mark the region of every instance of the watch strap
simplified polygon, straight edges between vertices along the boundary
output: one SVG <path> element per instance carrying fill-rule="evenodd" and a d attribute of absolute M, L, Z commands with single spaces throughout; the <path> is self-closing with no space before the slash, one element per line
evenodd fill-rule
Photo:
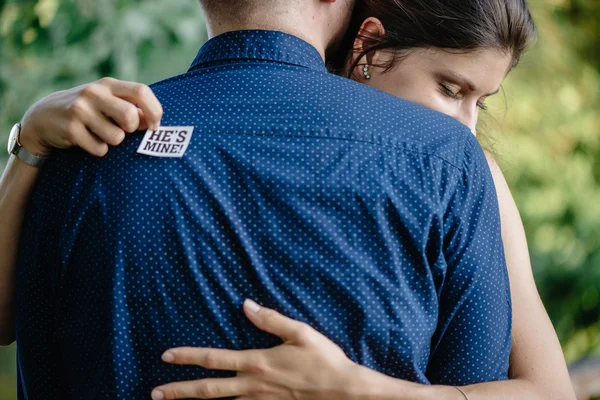
<path fill-rule="evenodd" d="M 17 157 L 25 163 L 33 167 L 41 167 L 49 157 L 45 156 L 40 156 L 32 154 L 28 150 L 21 146 L 14 152 Z"/>

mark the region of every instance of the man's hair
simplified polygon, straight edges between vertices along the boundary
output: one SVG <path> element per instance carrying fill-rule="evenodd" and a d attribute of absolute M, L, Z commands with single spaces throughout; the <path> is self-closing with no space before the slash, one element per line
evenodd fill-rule
<path fill-rule="evenodd" d="M 280 4 L 288 4 L 295 1 L 292 0 L 199 0 L 206 13 L 219 13 L 224 12 L 231 13 L 232 16 L 241 16 L 245 13 L 258 6 L 265 7 L 271 7 Z"/>
<path fill-rule="evenodd" d="M 199 0 L 203 8 L 208 12 L 214 12 L 221 11 L 225 9 L 229 10 L 232 9 L 237 9 L 241 8 L 246 7 L 249 2 L 248 0 Z"/>

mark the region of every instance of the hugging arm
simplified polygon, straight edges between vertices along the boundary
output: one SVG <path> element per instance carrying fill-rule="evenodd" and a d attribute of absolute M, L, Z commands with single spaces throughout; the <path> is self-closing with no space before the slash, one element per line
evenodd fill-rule
<path fill-rule="evenodd" d="M 106 78 L 97 82 L 53 94 L 32 106 L 23 119 L 23 126 L 20 138 L 21 144 L 31 153 L 40 155 L 50 153 L 51 148 L 65 148 L 77 146 L 96 156 L 104 156 L 108 150 L 108 145 L 117 145 L 121 143 L 126 132 L 158 126 L 162 113 L 162 107 L 150 89 L 145 85 Z M 40 172 L 39 168 L 31 167 L 12 155 L 0 180 L 0 345 L 8 345 L 15 341 L 14 311 L 15 279 L 20 233 L 28 202 L 31 196 Z M 35 246 L 37 243 L 28 243 L 27 246 Z"/>

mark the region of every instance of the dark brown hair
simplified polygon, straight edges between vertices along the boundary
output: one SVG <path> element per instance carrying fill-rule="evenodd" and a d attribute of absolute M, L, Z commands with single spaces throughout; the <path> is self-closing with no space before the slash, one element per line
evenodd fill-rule
<path fill-rule="evenodd" d="M 451 51 L 467 52 L 482 49 L 496 49 L 512 53 L 513 59 L 512 67 L 517 65 L 523 52 L 535 42 L 536 30 L 526 0 L 363 0 L 358 2 L 348 34 L 337 54 L 330 62 L 335 72 L 350 75 L 359 62 L 358 60 L 348 71 L 345 67 L 349 58 L 357 54 L 356 61 L 375 50 L 394 51 L 394 56 L 388 65 L 382 66 L 387 70 L 392 68 L 413 49 L 434 47 Z M 354 39 L 358 36 L 361 25 L 368 17 L 375 17 L 381 21 L 386 31 L 382 37 L 364 37 L 367 45 L 365 49 L 353 51 Z"/>

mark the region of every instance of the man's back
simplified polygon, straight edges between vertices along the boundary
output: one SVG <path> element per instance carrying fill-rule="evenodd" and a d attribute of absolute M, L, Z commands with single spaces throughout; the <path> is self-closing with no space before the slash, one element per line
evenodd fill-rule
<path fill-rule="evenodd" d="M 449 118 L 327 73 L 316 50 L 301 40 L 279 32 L 249 31 L 226 34 L 205 45 L 189 73 L 152 86 L 165 109 L 162 126 L 194 126 L 191 142 L 182 158 L 163 158 L 137 153 L 143 135 L 133 135 L 101 161 L 79 151 L 62 151 L 47 165 L 33 200 L 24 233 L 25 243 L 39 243 L 37 249 L 22 249 L 20 257 L 18 338 L 21 388 L 24 398 L 142 398 L 156 385 L 176 380 L 229 374 L 165 365 L 159 359 L 163 351 L 174 346 L 221 347 L 235 349 L 269 347 L 280 342 L 246 322 L 240 307 L 246 296 L 309 323 L 341 346 L 354 361 L 391 375 L 420 382 L 461 384 L 506 378 L 510 336 L 510 303 L 494 189 L 481 149 L 465 127 Z"/>

